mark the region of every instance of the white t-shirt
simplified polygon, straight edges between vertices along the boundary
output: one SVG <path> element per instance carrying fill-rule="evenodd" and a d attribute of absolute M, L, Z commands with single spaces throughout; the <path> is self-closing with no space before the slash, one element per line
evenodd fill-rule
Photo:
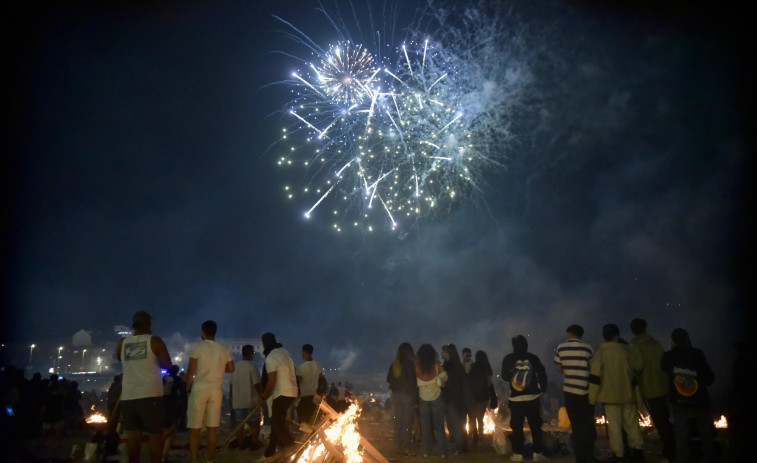
<path fill-rule="evenodd" d="M 197 365 L 194 380 L 192 387 L 200 389 L 207 387 L 222 387 L 226 365 L 232 358 L 229 348 L 226 346 L 213 340 L 203 340 L 191 346 L 189 350 L 189 357 L 197 359 Z"/>
<path fill-rule="evenodd" d="M 322 371 L 322 368 L 316 361 L 312 360 L 310 361 L 306 361 L 300 365 L 296 374 L 302 378 L 300 385 L 300 394 L 303 396 L 307 396 L 316 395 L 316 393 L 318 382 L 318 378 Z"/>
<path fill-rule="evenodd" d="M 276 382 L 271 397 L 274 399 L 280 396 L 291 397 L 298 397 L 298 391 L 294 364 L 290 355 L 283 347 L 273 349 L 267 356 L 265 363 L 267 373 L 276 372 L 277 376 Z"/>
<path fill-rule="evenodd" d="M 256 365 L 251 360 L 241 360 L 235 364 L 235 370 L 230 377 L 230 384 L 232 388 L 232 408 L 237 409 L 245 409 L 254 407 L 258 401 L 258 393 L 254 386 L 255 384 L 259 384 L 261 380 L 260 374 Z"/>

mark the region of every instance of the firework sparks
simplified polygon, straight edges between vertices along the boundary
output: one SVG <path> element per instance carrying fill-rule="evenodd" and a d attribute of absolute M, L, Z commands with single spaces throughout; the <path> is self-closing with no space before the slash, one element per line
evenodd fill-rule
<path fill-rule="evenodd" d="M 481 177 L 488 168 L 502 165 L 510 135 L 506 121 L 517 104 L 520 91 L 530 80 L 523 63 L 499 43 L 503 36 L 501 23 L 473 9 L 466 11 L 465 20 L 452 26 L 441 11 L 431 14 L 440 25 L 441 37 L 436 39 L 412 28 L 408 38 L 384 57 L 368 51 L 385 49 L 344 39 L 323 49 L 290 23 L 300 43 L 307 43 L 314 56 L 301 71 L 294 72 L 290 81 L 295 96 L 287 110 L 295 122 L 293 133 L 305 134 L 303 143 L 289 146 L 288 154 L 278 162 L 283 166 L 305 166 L 311 176 L 308 185 L 299 191 L 286 189 L 288 198 L 313 196 L 304 216 L 310 218 L 328 203 L 333 204 L 334 228 L 339 231 L 352 215 L 354 226 L 373 231 L 377 220 L 393 230 L 405 222 L 434 214 L 443 205 L 448 207 L 480 189 Z M 287 131 L 282 143 L 292 143 Z M 346 31 L 340 31 L 340 37 L 350 37 Z M 383 207 L 372 208 L 375 201 Z"/>

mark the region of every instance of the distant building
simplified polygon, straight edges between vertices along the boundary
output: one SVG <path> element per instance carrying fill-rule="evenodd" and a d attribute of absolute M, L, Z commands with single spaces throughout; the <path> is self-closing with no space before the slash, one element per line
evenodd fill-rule
<path fill-rule="evenodd" d="M 232 354 L 235 354 L 241 356 L 242 354 L 242 347 L 247 344 L 252 345 L 256 353 L 258 358 L 262 358 L 262 354 L 263 348 L 261 340 L 245 339 L 235 338 L 237 339 L 218 339 L 218 341 L 228 346 Z"/>
<path fill-rule="evenodd" d="M 114 327 L 114 331 L 117 335 L 122 336 L 129 336 L 133 334 L 133 329 L 127 326 L 121 325 L 115 325 Z"/>

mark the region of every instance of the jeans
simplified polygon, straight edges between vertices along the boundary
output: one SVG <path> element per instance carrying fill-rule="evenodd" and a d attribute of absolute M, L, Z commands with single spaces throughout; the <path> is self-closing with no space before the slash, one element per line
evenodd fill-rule
<path fill-rule="evenodd" d="M 441 396 L 432 401 L 419 400 L 419 406 L 422 442 L 421 446 L 423 455 L 430 455 L 433 447 L 434 439 L 440 456 L 447 454 L 447 440 L 444 425 L 445 404 Z"/>
<path fill-rule="evenodd" d="M 709 409 L 690 410 L 682 411 L 674 410 L 673 414 L 675 423 L 676 457 L 676 463 L 687 463 L 692 461 L 689 443 L 691 423 L 696 426 L 701 442 L 701 449 L 703 457 L 702 461 L 706 463 L 714 463 L 717 459 L 714 446 L 714 427 L 711 413 Z"/>
<path fill-rule="evenodd" d="M 645 399 L 645 403 L 650 415 L 652 421 L 660 436 L 663 446 L 663 456 L 670 461 L 674 461 L 675 451 L 675 439 L 672 425 L 670 421 L 670 412 L 667 397 L 662 395 L 662 397 L 650 398 Z"/>
<path fill-rule="evenodd" d="M 394 445 L 396 450 L 409 449 L 411 444 L 413 420 L 414 419 L 413 400 L 409 392 L 405 391 L 392 391 L 391 395 L 391 399 L 393 407 L 394 417 Z"/>
<path fill-rule="evenodd" d="M 467 435 L 465 431 L 465 421 L 467 414 L 465 406 L 461 403 L 454 401 L 446 404 L 447 427 L 450 433 L 450 436 L 454 442 L 455 446 L 455 451 L 458 453 L 464 453 L 467 449 Z"/>
<path fill-rule="evenodd" d="M 588 462 L 594 460 L 594 443 L 596 439 L 596 430 L 594 416 L 594 406 L 589 403 L 588 394 L 580 395 L 565 392 L 565 404 L 567 413 L 571 424 L 572 438 L 575 456 L 577 463 Z"/>
<path fill-rule="evenodd" d="M 509 407 L 511 412 L 510 425 L 512 430 L 511 439 L 514 454 L 522 454 L 524 448 L 525 438 L 523 430 L 525 421 L 527 418 L 533 441 L 533 448 L 535 453 L 542 453 L 542 421 L 540 413 L 540 401 L 538 398 L 533 400 L 523 401 L 509 401 Z"/>
<path fill-rule="evenodd" d="M 287 414 L 288 410 L 294 401 L 295 397 L 278 396 L 273 401 L 270 420 L 271 432 L 269 442 L 264 452 L 264 456 L 269 457 L 275 453 L 278 446 L 283 449 L 294 445 L 294 440 L 288 429 L 287 418 Z"/>

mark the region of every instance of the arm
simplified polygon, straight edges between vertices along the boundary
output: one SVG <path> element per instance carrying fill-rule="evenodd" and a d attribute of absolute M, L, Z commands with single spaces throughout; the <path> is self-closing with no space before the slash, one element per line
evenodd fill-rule
<path fill-rule="evenodd" d="M 272 372 L 268 372 L 268 380 L 265 389 L 261 395 L 262 400 L 267 400 L 271 396 L 275 386 L 277 379 L 277 370 Z"/>
<path fill-rule="evenodd" d="M 122 362 L 121 354 L 124 338 L 121 338 L 118 344 L 117 349 L 117 356 L 118 360 Z"/>
<path fill-rule="evenodd" d="M 197 363 L 197 358 L 190 358 L 187 370 L 187 375 L 186 390 L 190 394 L 192 385 L 196 371 Z"/>
<path fill-rule="evenodd" d="M 233 373 L 235 370 L 235 368 L 233 360 L 229 360 L 226 364 L 225 368 L 225 372 L 228 373 Z"/>
<path fill-rule="evenodd" d="M 590 404 L 595 404 L 597 400 L 599 391 L 600 383 L 601 367 L 601 355 L 595 355 L 590 362 L 589 392 L 589 400 Z"/>
<path fill-rule="evenodd" d="M 172 364 L 170 356 L 167 350 L 166 344 L 161 338 L 153 335 L 150 339 L 151 348 L 152 352 L 156 355 L 158 359 L 158 363 L 161 368 L 170 368 Z"/>
<path fill-rule="evenodd" d="M 512 376 L 512 362 L 508 361 L 508 357 L 505 357 L 502 362 L 501 373 L 501 378 L 507 383 L 511 382 Z"/>

